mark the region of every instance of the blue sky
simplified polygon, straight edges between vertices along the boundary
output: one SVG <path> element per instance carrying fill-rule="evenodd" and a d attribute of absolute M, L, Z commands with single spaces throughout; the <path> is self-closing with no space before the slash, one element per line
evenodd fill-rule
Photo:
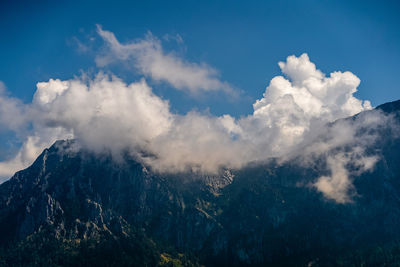
<path fill-rule="evenodd" d="M 362 99 L 368 99 L 375 105 L 400 98 L 397 80 L 400 74 L 400 19 L 399 15 L 400 7 L 397 1 L 176 1 L 172 3 L 168 1 L 67 1 L 63 3 L 55 1 L 2 1 L 0 12 L 0 27 L 2 34 L 0 45 L 0 78 L 13 95 L 27 102 L 31 100 L 37 82 L 46 81 L 50 78 L 69 79 L 83 71 L 97 72 L 94 62 L 94 51 L 84 53 L 78 49 L 77 42 L 90 43 L 89 38 L 96 37 L 96 24 L 100 24 L 105 29 L 113 32 L 121 42 L 143 37 L 149 31 L 161 39 L 166 35 L 183 37 L 183 45 L 172 41 L 162 41 L 165 48 L 178 53 L 191 62 L 205 62 L 219 71 L 222 79 L 245 93 L 239 102 L 230 102 L 223 98 L 208 97 L 197 99 L 161 86 L 154 88 L 164 97 L 170 99 L 174 109 L 179 112 L 185 112 L 195 107 L 202 109 L 209 108 L 211 112 L 217 114 L 228 113 L 238 116 L 251 112 L 251 103 L 261 96 L 271 78 L 280 73 L 277 63 L 292 54 L 299 55 L 305 51 L 320 70 L 326 73 L 337 70 L 350 70 L 362 80 L 357 96 Z M 111 70 L 128 81 L 138 78 L 131 72 L 114 66 Z"/>
<path fill-rule="evenodd" d="M 113 73 L 127 83 L 138 82 L 143 76 L 157 97 L 150 96 L 143 85 L 138 85 L 139 99 L 152 104 L 149 119 L 154 121 L 154 129 L 148 130 L 150 134 L 158 131 L 158 119 L 162 117 L 169 134 L 161 135 L 166 140 L 196 129 L 189 138 L 182 141 L 190 152 L 198 140 L 189 139 L 211 125 L 216 125 L 214 136 L 223 136 L 228 143 L 239 139 L 233 136 L 260 138 L 261 146 L 269 130 L 254 127 L 253 104 L 258 99 L 259 116 L 278 127 L 276 132 L 295 126 L 307 132 L 312 121 L 319 116 L 327 116 L 322 121 L 327 121 L 354 114 L 369 107 L 358 100 L 370 100 L 373 106 L 399 99 L 398 78 L 400 74 L 400 4 L 396 1 L 325 1 L 319 0 L 283 1 L 113 1 L 2 1 L 0 5 L 0 79 L 7 89 L 6 95 L 0 93 L 0 131 L 0 174 L 8 175 L 22 166 L 28 166 L 41 150 L 59 138 L 66 138 L 71 131 L 85 139 L 91 130 L 78 128 L 84 125 L 78 116 L 73 126 L 61 116 L 57 122 L 42 109 L 50 94 L 64 90 L 62 82 L 49 82 L 50 79 L 70 80 L 86 74 L 93 79 L 98 72 Z M 362 81 L 353 99 L 353 89 L 358 86 L 357 78 L 343 74 L 337 76 L 344 86 L 342 92 L 330 92 L 336 88 L 324 88 L 334 95 L 352 103 L 351 107 L 341 103 L 330 106 L 327 110 L 310 109 L 309 101 L 331 101 L 316 95 L 305 97 L 299 95 L 303 72 L 295 66 L 305 66 L 308 77 L 324 79 L 311 62 L 327 75 L 335 71 L 351 71 Z M 281 125 L 279 105 L 272 108 L 268 106 L 274 97 L 263 94 L 270 81 L 282 73 L 278 63 L 295 54 L 282 70 L 297 92 L 293 92 L 293 98 L 301 108 L 298 121 L 287 120 L 288 125 Z M 63 106 L 52 105 L 51 115 L 66 115 L 74 105 L 64 96 L 58 100 Z M 148 110 L 131 110 L 144 115 L 127 130 L 131 131 L 140 130 Z M 280 137 L 270 136 L 283 143 L 301 137 L 293 135 Z M 37 99 L 32 99 L 38 82 L 44 82 Z M 112 82 L 110 86 L 124 93 L 127 88 Z M 121 111 L 112 111 L 106 119 L 122 116 Z M 287 90 L 283 82 L 275 88 L 279 94 Z M 135 145 L 147 144 L 143 133 L 143 139 L 134 140 Z M 167 136 L 176 129 L 185 129 L 183 133 Z M 295 111 L 290 102 L 286 108 L 287 114 Z M 170 116 L 180 123 L 170 125 Z M 53 125 L 62 128 L 62 135 L 54 129 Z M 14 109 L 12 114 L 5 108 L 6 104 Z M 93 109 L 104 104 L 101 98 Z M 148 69 L 169 64 L 168 68 Z M 199 113 L 184 115 L 193 110 Z M 206 91 L 196 95 L 195 90 Z M 32 117 L 33 111 L 41 117 Z M 69 86 L 69 92 L 75 90 L 73 86 Z M 122 122 L 118 127 L 126 130 Z M 234 96 L 226 91 L 235 91 Z"/>

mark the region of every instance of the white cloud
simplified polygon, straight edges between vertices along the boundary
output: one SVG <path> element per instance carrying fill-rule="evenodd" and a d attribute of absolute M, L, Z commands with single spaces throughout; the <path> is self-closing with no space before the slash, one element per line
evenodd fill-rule
<path fill-rule="evenodd" d="M 117 158 L 127 151 L 135 157 L 160 172 L 176 172 L 189 170 L 209 172 L 216 172 L 221 168 L 240 168 L 246 164 L 276 158 L 283 162 L 300 156 L 304 158 L 304 164 L 311 164 L 312 157 L 325 157 L 330 174 L 319 178 L 313 186 L 327 197 L 341 203 L 351 201 L 352 177 L 373 167 L 377 157 L 366 155 L 364 147 L 374 141 L 374 133 L 356 136 L 362 127 L 385 124 L 384 116 L 375 111 L 361 117 L 357 126 L 345 121 L 336 123 L 327 128 L 326 124 L 371 108 L 369 101 L 363 102 L 353 96 L 361 80 L 349 72 L 334 72 L 327 76 L 315 67 L 305 53 L 299 57 L 291 56 L 278 64 L 286 77 L 278 76 L 272 79 L 262 98 L 254 102 L 252 115 L 239 119 L 226 115 L 220 117 L 193 112 L 182 115 L 172 113 L 168 101 L 156 96 L 144 80 L 127 85 L 119 78 L 100 73 L 93 80 L 85 77 L 64 81 L 54 79 L 39 83 L 31 104 L 25 105 L 12 98 L 8 98 L 4 92 L 0 95 L 0 102 L 10 106 L 20 119 L 14 124 L 0 105 L 1 122 L 20 134 L 24 144 L 17 156 L 12 160 L 0 163 L 0 175 L 4 176 L 30 164 L 40 151 L 57 139 L 74 137 L 86 148 L 98 153 L 109 151 Z M 199 89 L 203 79 L 209 79 L 209 72 L 205 70 L 199 79 L 183 80 L 189 66 L 190 73 L 198 73 L 200 66 L 190 65 L 171 55 L 164 55 L 158 41 L 150 38 L 121 46 L 112 33 L 99 29 L 99 33 L 109 43 L 114 55 L 124 60 L 133 53 L 143 70 L 155 64 L 160 64 L 160 71 L 171 71 L 170 67 L 177 71 L 176 78 L 148 70 L 151 75 L 168 76 L 169 82 Z M 359 173 L 347 171 L 348 164 L 355 166 Z M 354 147 L 349 152 L 338 149 L 350 144 Z M 31 124 L 32 128 L 22 135 L 20 129 L 27 128 L 26 124 Z M 146 61 L 148 57 L 153 57 L 155 53 L 160 59 Z M 112 59 L 101 57 L 97 60 L 104 63 Z"/>
<path fill-rule="evenodd" d="M 253 104 L 254 111 L 253 115 L 238 122 L 245 130 L 247 138 L 258 144 L 263 144 L 265 152 L 269 156 L 280 157 L 290 155 L 297 146 L 306 142 L 310 135 L 315 135 L 317 130 L 327 123 L 335 120 L 353 115 L 364 110 L 371 109 L 370 103 L 366 100 L 364 103 L 353 96 L 359 84 L 359 79 L 353 74 L 349 72 L 334 72 L 327 77 L 310 62 L 306 53 L 299 57 L 289 56 L 286 63 L 280 61 L 279 65 L 283 73 L 287 74 L 288 79 L 282 76 L 273 77 L 262 98 Z"/>
<path fill-rule="evenodd" d="M 329 126 L 318 131 L 319 137 L 311 139 L 305 143 L 306 145 L 302 150 L 302 154 L 307 156 L 305 166 L 312 166 L 312 161 L 316 157 L 325 159 L 327 163 L 327 168 L 330 174 L 319 177 L 312 186 L 321 192 L 328 198 L 336 201 L 340 203 L 352 202 L 352 197 L 356 195 L 355 189 L 353 185 L 353 180 L 364 172 L 373 170 L 380 156 L 367 151 L 370 147 L 376 143 L 381 136 L 378 129 L 390 129 L 397 132 L 399 126 L 391 115 L 387 115 L 377 109 L 369 112 L 359 114 L 355 120 L 343 120 L 337 121 Z"/>
<path fill-rule="evenodd" d="M 206 91 L 224 91 L 230 94 L 236 95 L 237 93 L 228 83 L 220 80 L 218 73 L 215 69 L 205 64 L 200 64 L 189 62 L 184 60 L 174 53 L 167 53 L 162 49 L 161 41 L 150 33 L 144 39 L 140 39 L 126 44 L 121 44 L 112 32 L 104 30 L 98 24 L 97 32 L 105 42 L 107 47 L 103 54 L 96 57 L 96 62 L 98 66 L 104 66 L 114 62 L 125 61 L 131 62 L 139 72 L 157 81 L 162 81 L 168 83 L 177 89 L 189 91 L 190 93 L 195 94 Z M 182 38 L 178 34 L 175 38 L 178 42 L 182 42 Z"/>
<path fill-rule="evenodd" d="M 20 100 L 16 98 L 11 97 L 7 92 L 4 83 L 0 81 L 0 133 L 2 129 L 6 129 L 14 131 L 21 131 L 26 126 L 27 120 L 26 112 L 24 104 Z"/>
<path fill-rule="evenodd" d="M 354 187 L 350 180 L 348 176 L 348 172 L 345 166 L 348 161 L 343 155 L 336 155 L 333 157 L 328 157 L 328 165 L 331 171 L 331 176 L 321 176 L 314 185 L 318 190 L 324 194 L 327 198 L 332 199 L 340 203 L 344 203 L 351 202 L 351 194 L 348 193 L 354 189 Z"/>

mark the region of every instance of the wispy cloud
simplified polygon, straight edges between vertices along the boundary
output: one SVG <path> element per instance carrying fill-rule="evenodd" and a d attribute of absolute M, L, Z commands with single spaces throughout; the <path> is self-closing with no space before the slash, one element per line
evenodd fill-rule
<path fill-rule="evenodd" d="M 100 55 L 96 56 L 96 62 L 98 66 L 104 66 L 113 63 L 123 61 L 130 61 L 140 73 L 157 81 L 161 81 L 166 82 L 177 89 L 187 91 L 193 94 L 210 91 L 223 91 L 227 93 L 236 95 L 238 93 L 226 82 L 220 80 L 218 71 L 204 63 L 200 64 L 186 61 L 172 52 L 168 53 L 163 50 L 160 40 L 149 32 L 144 39 L 140 39 L 125 44 L 121 44 L 112 32 L 103 30 L 101 26 L 97 24 L 97 32 L 105 42 L 107 49 Z M 178 35 L 172 37 L 179 42 L 183 42 L 182 38 Z M 171 39 L 170 34 L 167 38 Z"/>

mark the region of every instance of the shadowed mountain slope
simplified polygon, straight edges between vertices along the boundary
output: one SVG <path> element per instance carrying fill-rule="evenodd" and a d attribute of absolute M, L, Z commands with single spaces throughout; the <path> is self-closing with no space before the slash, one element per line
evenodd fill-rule
<path fill-rule="evenodd" d="M 284 265 L 315 266 L 400 264 L 400 139 L 393 125 L 370 129 L 364 129 L 359 133 L 360 139 L 365 132 L 373 132 L 379 137 L 365 148 L 367 152 L 379 156 L 373 171 L 363 172 L 353 178 L 354 192 L 351 202 L 340 204 L 326 198 L 311 185 L 321 176 L 328 172 L 325 158 L 317 156 L 312 165 L 303 164 L 301 157 L 280 164 L 276 159 L 262 164 L 255 164 L 239 170 L 225 170 L 216 176 L 196 173 L 164 174 L 153 173 L 150 168 L 128 157 L 116 162 L 108 155 L 95 155 L 79 147 L 74 140 L 58 141 L 51 147 L 45 150 L 29 168 L 18 172 L 8 181 L 0 185 L 0 265 L 54 265 L 109 266 L 200 265 L 263 265 L 280 266 Z M 391 123 L 400 123 L 400 100 L 380 106 L 376 109 L 392 116 Z M 356 122 L 362 120 L 362 113 L 347 119 Z"/>

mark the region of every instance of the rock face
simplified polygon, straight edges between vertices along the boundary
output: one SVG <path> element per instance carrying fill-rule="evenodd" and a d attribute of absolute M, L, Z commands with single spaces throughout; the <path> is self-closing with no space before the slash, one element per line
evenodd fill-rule
<path fill-rule="evenodd" d="M 369 129 L 379 131 L 380 139 L 369 148 L 379 152 L 380 156 L 374 171 L 361 174 L 354 181 L 357 194 L 353 203 L 339 204 L 327 200 L 316 190 L 307 186 L 300 186 L 314 181 L 324 170 L 305 167 L 294 162 L 279 164 L 271 162 L 238 170 L 226 170 L 213 176 L 191 173 L 164 175 L 153 173 L 145 166 L 129 158 L 121 162 L 116 162 L 108 155 L 98 156 L 77 148 L 74 140 L 58 141 L 51 147 L 45 150 L 30 167 L 15 174 L 11 179 L 0 186 L 0 246 L 6 246 L 11 242 L 19 242 L 47 228 L 57 240 L 101 240 L 104 235 L 115 237 L 128 236 L 130 227 L 137 229 L 162 248 L 172 247 L 178 251 L 191 254 L 203 264 L 210 265 L 323 265 L 391 263 L 397 262 L 396 251 L 400 236 L 400 138 L 386 134 L 387 129 Z M 386 104 L 377 109 L 394 115 L 395 122 L 400 122 L 400 101 Z M 371 259 L 365 255 L 378 255 Z M 166 259 L 163 253 L 160 263 Z M 136 264 L 140 265 L 140 259 L 136 259 Z"/>

